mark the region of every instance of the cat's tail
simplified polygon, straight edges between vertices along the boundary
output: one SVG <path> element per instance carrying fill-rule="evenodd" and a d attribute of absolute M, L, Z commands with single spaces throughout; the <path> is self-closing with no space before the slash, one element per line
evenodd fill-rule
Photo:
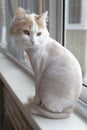
<path fill-rule="evenodd" d="M 42 116 L 47 118 L 54 119 L 61 119 L 68 118 L 70 114 L 70 113 L 65 112 L 63 113 L 64 112 L 58 113 L 56 111 L 56 113 L 46 110 L 40 106 L 35 104 L 31 104 L 30 107 L 31 113 L 33 114 Z"/>

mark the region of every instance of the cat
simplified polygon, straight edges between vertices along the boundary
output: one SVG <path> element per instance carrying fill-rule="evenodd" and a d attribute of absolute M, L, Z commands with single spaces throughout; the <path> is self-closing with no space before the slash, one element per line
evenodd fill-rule
<path fill-rule="evenodd" d="M 49 34 L 48 30 L 46 26 L 47 21 L 48 13 L 47 11 L 40 15 L 34 14 L 27 14 L 23 8 L 19 7 L 11 24 L 10 29 L 10 34 L 11 36 L 15 41 L 17 45 L 23 47 L 26 52 L 29 56 L 32 67 L 35 74 L 35 95 L 30 102 L 30 107 L 31 113 L 45 117 L 53 119 L 60 119 L 69 117 L 73 110 L 76 102 L 80 95 L 82 88 L 82 74 L 80 66 L 77 60 L 69 50 L 68 50 L 59 43 L 51 38 Z"/>

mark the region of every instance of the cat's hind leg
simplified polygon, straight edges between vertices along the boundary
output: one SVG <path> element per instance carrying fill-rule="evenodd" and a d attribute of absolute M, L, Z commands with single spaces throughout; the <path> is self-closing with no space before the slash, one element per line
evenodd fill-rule
<path fill-rule="evenodd" d="M 68 118 L 70 114 L 70 113 L 65 112 L 61 113 L 55 113 L 57 112 L 54 113 L 50 111 L 49 111 L 40 105 L 32 104 L 30 104 L 30 109 L 31 113 L 37 115 L 41 116 L 52 119 L 59 119 Z"/>
<path fill-rule="evenodd" d="M 64 112 L 71 113 L 74 107 L 73 102 L 69 100 L 63 99 L 56 100 L 56 99 L 52 101 L 53 100 L 49 100 L 49 98 L 45 97 L 47 98 L 43 98 L 42 103 L 46 109 L 52 112 L 57 112 L 61 113 Z"/>

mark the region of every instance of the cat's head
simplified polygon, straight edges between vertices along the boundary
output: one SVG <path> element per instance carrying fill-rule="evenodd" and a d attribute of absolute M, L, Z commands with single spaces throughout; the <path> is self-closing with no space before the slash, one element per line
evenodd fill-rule
<path fill-rule="evenodd" d="M 10 33 L 13 38 L 14 40 L 15 38 L 16 44 L 20 44 L 19 45 L 24 47 L 31 46 L 40 45 L 44 43 L 48 39 L 49 35 L 46 25 L 46 21 L 48 12 L 43 13 L 42 15 L 30 14 L 25 13 L 24 9 L 20 7 L 19 7 L 14 18 L 13 19 L 10 29 Z"/>

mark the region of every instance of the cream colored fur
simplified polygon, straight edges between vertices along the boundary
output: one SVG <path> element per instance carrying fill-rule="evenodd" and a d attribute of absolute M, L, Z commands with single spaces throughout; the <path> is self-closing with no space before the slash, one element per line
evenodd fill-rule
<path fill-rule="evenodd" d="M 22 8 L 18 8 L 17 12 L 12 22 L 12 24 L 10 28 L 10 33 L 13 38 L 16 42 L 16 44 L 23 47 L 29 56 L 32 67 L 35 74 L 35 84 L 36 82 L 35 91 L 35 95 L 31 102 L 30 101 L 31 112 L 34 114 L 40 115 L 49 118 L 65 118 L 69 116 L 72 111 L 74 107 L 75 103 L 80 95 L 82 87 L 82 75 L 80 66 L 77 60 L 76 59 L 69 51 L 56 41 L 49 37 L 49 33 L 46 27 L 46 24 L 47 12 L 41 15 L 31 14 L 26 14 L 24 10 Z M 27 30 L 29 32 L 27 32 L 23 30 Z"/>

